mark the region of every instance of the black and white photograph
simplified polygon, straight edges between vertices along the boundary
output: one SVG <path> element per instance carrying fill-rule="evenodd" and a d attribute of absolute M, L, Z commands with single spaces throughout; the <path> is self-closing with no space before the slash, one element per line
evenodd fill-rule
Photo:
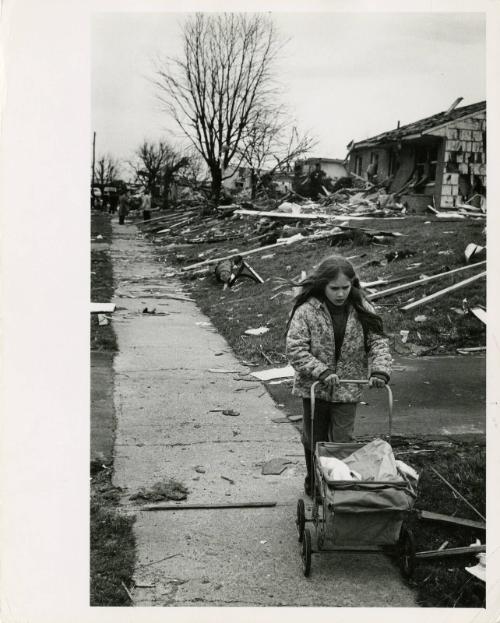
<path fill-rule="evenodd" d="M 491 527 L 500 508 L 496 500 L 498 413 L 495 273 L 498 188 L 497 60 L 500 11 L 487 2 L 317 2 L 313 4 L 123 2 L 48 4 L 47 14 L 30 0 L 2 12 L 5 58 L 1 175 L 5 249 L 2 261 L 7 307 L 2 315 L 6 420 L 3 429 L 2 616 L 8 621 L 216 620 L 297 620 L 310 612 L 319 618 L 407 620 L 494 621 L 499 612 L 497 535 L 486 527 L 487 508 Z"/>
<path fill-rule="evenodd" d="M 92 418 L 91 599 L 93 605 L 168 606 L 274 606 L 485 607 L 485 418 L 487 145 L 485 14 L 377 14 L 200 12 L 189 14 L 96 14 L 92 23 L 92 342 Z"/>

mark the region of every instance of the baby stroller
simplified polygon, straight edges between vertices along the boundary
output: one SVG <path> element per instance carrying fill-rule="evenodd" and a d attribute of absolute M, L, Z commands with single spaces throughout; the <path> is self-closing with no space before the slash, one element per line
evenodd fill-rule
<path fill-rule="evenodd" d="M 316 381 L 311 388 L 311 451 L 313 455 L 312 488 L 313 505 L 311 518 L 306 518 L 305 505 L 303 498 L 298 500 L 296 522 L 299 540 L 302 544 L 301 556 L 303 572 L 306 577 L 310 575 L 312 554 L 343 552 L 384 552 L 398 557 L 401 571 L 404 577 L 411 578 L 415 563 L 415 546 L 412 531 L 404 524 L 414 505 L 416 494 L 414 484 L 402 474 L 400 479 L 387 481 L 362 480 L 331 480 L 322 468 L 320 458 L 331 457 L 342 460 L 366 445 L 361 443 L 318 442 L 313 448 L 314 418 Z M 389 444 L 392 431 L 392 391 L 386 384 L 389 406 Z M 340 383 L 368 384 L 368 380 L 341 380 Z M 311 529 L 305 525 L 310 522 L 314 525 L 315 549 Z"/>

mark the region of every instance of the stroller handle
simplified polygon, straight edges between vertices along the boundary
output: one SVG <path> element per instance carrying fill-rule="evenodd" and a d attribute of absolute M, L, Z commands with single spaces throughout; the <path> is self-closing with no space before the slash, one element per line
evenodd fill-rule
<path fill-rule="evenodd" d="M 385 387 L 387 392 L 388 402 L 388 416 L 389 430 L 388 435 L 389 443 L 391 443 L 392 431 L 393 398 L 392 390 L 386 382 Z M 315 381 L 311 386 L 310 394 L 311 404 L 311 450 L 313 453 L 313 432 L 315 408 L 315 393 L 316 387 L 321 381 Z M 340 384 L 348 384 L 369 385 L 369 379 L 342 379 L 337 382 Z"/>

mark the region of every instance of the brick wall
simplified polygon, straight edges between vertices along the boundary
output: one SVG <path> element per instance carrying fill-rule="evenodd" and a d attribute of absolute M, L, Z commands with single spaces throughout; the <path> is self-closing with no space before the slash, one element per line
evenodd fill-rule
<path fill-rule="evenodd" d="M 453 208 L 461 199 L 461 194 L 467 186 L 479 182 L 486 188 L 486 155 L 483 137 L 486 132 L 486 110 L 464 119 L 460 119 L 438 130 L 433 130 L 432 135 L 445 137 L 444 163 L 441 184 L 440 208 Z"/>

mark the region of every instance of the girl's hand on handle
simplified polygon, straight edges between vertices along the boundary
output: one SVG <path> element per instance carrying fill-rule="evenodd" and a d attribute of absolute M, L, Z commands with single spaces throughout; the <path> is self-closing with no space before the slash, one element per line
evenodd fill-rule
<path fill-rule="evenodd" d="M 371 376 L 369 380 L 369 388 L 384 388 L 386 384 L 386 381 L 380 378 L 375 376 Z"/>
<path fill-rule="evenodd" d="M 322 382 L 329 386 L 334 387 L 339 382 L 339 378 L 337 374 L 331 374 L 322 380 Z"/>

